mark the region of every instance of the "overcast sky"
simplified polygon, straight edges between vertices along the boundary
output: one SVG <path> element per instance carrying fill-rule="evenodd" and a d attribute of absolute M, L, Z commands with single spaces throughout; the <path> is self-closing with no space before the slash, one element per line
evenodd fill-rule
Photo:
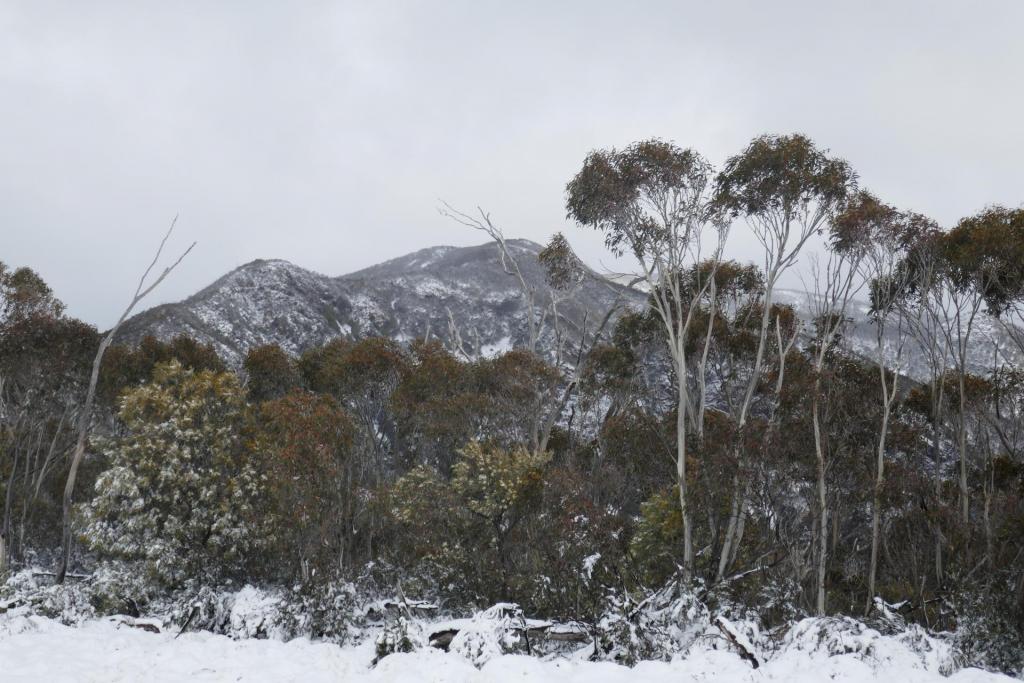
<path fill-rule="evenodd" d="M 172 249 L 198 239 L 197 248 L 148 303 L 180 299 L 253 258 L 280 258 L 334 276 L 426 246 L 484 241 L 436 214 L 438 197 L 460 207 L 485 206 L 508 235 L 541 240 L 562 229 L 591 265 L 610 264 L 596 235 L 565 222 L 564 187 L 589 150 L 656 136 L 697 149 L 718 165 L 758 133 L 802 132 L 852 162 L 864 185 L 894 204 L 931 215 L 946 226 L 990 203 L 1019 206 L 1024 199 L 1024 9 L 1022 0 L 889 2 L 522 2 L 77 2 L 1 0 L 0 5 L 0 261 L 36 268 L 77 316 L 104 328 L 114 321 L 172 216 L 181 214 Z M 752 254 L 739 225 L 732 236 L 734 254 Z"/>

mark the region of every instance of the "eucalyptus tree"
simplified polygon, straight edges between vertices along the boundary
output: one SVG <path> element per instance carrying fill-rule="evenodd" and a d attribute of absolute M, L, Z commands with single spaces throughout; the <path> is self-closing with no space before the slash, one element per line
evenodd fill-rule
<path fill-rule="evenodd" d="M 0 517 L 0 575 L 4 574 L 10 562 L 24 551 L 26 528 L 35 512 L 49 512 L 49 507 L 37 505 L 44 484 L 59 467 L 62 455 L 66 450 L 70 422 L 74 419 L 75 399 L 81 385 L 85 358 L 94 351 L 97 340 L 96 329 L 65 315 L 64 305 L 54 295 L 53 291 L 35 271 L 25 267 L 11 269 L 0 261 L 0 469 L 5 475 L 0 487 L 3 493 Z M 20 523 L 16 524 L 16 506 L 21 505 Z"/>
<path fill-rule="evenodd" d="M 1018 354 L 1014 359 L 1005 351 L 999 350 L 1005 362 L 1020 361 L 1024 356 L 1024 208 L 1010 209 L 994 205 L 972 217 L 964 219 L 950 235 L 951 241 L 959 231 L 964 231 L 962 238 L 957 240 L 958 259 L 964 262 L 986 306 L 986 311 L 997 319 L 1003 331 L 1016 348 L 1009 352 Z"/>
<path fill-rule="evenodd" d="M 871 545 L 868 575 L 866 611 L 871 609 L 875 592 L 880 541 L 881 498 L 885 482 L 885 456 L 892 412 L 899 390 L 904 348 L 910 333 L 902 305 L 912 286 L 912 274 L 906 259 L 922 237 L 935 231 L 934 223 L 919 214 L 901 212 L 866 191 L 859 191 L 835 222 L 834 230 L 840 244 L 856 245 L 863 251 L 858 268 L 869 289 L 869 318 L 875 329 L 876 359 L 879 381 L 881 414 L 875 450 L 875 477 L 872 500 Z M 887 344 L 892 347 L 891 354 L 887 355 Z"/>
<path fill-rule="evenodd" d="M 941 505 L 943 485 L 941 459 L 941 447 L 945 408 L 946 376 L 950 359 L 942 312 L 943 301 L 941 244 L 942 234 L 934 225 L 919 234 L 899 266 L 909 279 L 908 290 L 904 298 L 897 300 L 903 318 L 927 371 L 929 438 L 928 448 L 933 464 L 933 499 L 936 506 Z M 936 515 L 932 525 L 934 538 L 934 569 L 936 584 L 943 583 L 943 552 L 946 538 L 942 528 L 940 516 Z"/>
<path fill-rule="evenodd" d="M 1007 299 L 1006 293 L 1021 288 L 1020 282 L 1024 277 L 1024 268 L 1019 259 L 1024 253 L 1024 247 L 1020 246 L 1020 236 L 1024 231 L 1019 213 L 993 207 L 961 220 L 953 229 L 943 235 L 940 242 L 942 264 L 943 304 L 941 310 L 945 323 L 943 328 L 956 372 L 958 400 L 956 431 L 956 442 L 959 459 L 958 494 L 960 520 L 965 529 L 970 525 L 970 509 L 968 475 L 967 377 L 970 372 L 968 356 L 978 317 L 986 303 L 993 312 L 998 312 Z"/>
<path fill-rule="evenodd" d="M 785 136 L 765 135 L 755 138 L 742 153 L 730 158 L 716 180 L 714 206 L 735 218 L 743 217 L 754 237 L 763 247 L 764 288 L 759 332 L 754 359 L 742 398 L 736 408 L 734 454 L 740 465 L 734 478 L 730 518 L 720 553 L 716 581 L 721 581 L 733 556 L 741 520 L 746 513 L 750 489 L 748 480 L 743 473 L 746 457 L 742 451 L 743 437 L 757 389 L 761 383 L 773 311 L 773 294 L 781 276 L 795 265 L 802 250 L 811 238 L 825 229 L 841 208 L 856 184 L 856 175 L 847 162 L 820 149 L 808 138 L 799 133 Z"/>
<path fill-rule="evenodd" d="M 823 414 L 826 409 L 823 393 L 827 364 L 833 358 L 843 330 L 848 321 L 847 312 L 851 300 L 858 290 L 857 273 L 864 256 L 864 248 L 859 240 L 846 240 L 847 235 L 837 236 L 833 230 L 829 253 L 822 268 L 817 259 L 812 260 L 812 284 L 808 296 L 808 306 L 814 322 L 810 352 L 813 372 L 813 388 L 811 398 L 811 416 L 813 429 L 816 469 L 817 522 L 814 526 L 817 532 L 815 608 L 818 615 L 824 615 L 826 606 L 825 586 L 828 551 L 828 520 L 827 473 L 830 465 L 829 448 L 822 430 Z"/>
<path fill-rule="evenodd" d="M 648 291 L 648 306 L 660 321 L 676 377 L 676 472 L 679 504 L 683 526 L 683 576 L 688 582 L 694 573 L 693 535 L 687 488 L 688 422 L 701 422 L 693 413 L 693 402 L 688 383 L 688 346 L 696 308 L 693 303 L 711 289 L 728 232 L 712 201 L 713 168 L 699 153 L 655 138 L 634 143 L 623 149 L 593 150 L 586 158 L 581 169 L 567 185 L 567 214 L 581 225 L 595 228 L 604 234 L 606 247 L 617 256 L 629 256 L 637 263 L 631 276 L 633 284 L 644 284 Z M 696 369 L 703 374 L 703 363 Z"/>

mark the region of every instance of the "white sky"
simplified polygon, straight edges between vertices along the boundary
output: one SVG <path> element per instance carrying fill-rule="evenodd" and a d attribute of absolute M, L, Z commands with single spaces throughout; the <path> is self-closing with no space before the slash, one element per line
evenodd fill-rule
<path fill-rule="evenodd" d="M 564 188 L 589 150 L 656 136 L 696 148 L 718 165 L 758 133 L 802 132 L 852 162 L 864 185 L 892 203 L 929 214 L 946 225 L 991 203 L 1020 206 L 1024 194 L 1024 1 L 842 2 L 486 2 L 65 2 L 3 0 L 0 4 L 0 261 L 37 268 L 75 315 L 103 327 L 113 323 L 173 214 L 180 213 L 173 249 L 198 239 L 197 249 L 147 303 L 181 299 L 238 265 L 256 258 L 281 258 L 333 276 L 434 244 L 475 244 L 484 240 L 436 214 L 438 197 L 460 207 L 485 206 L 508 235 L 541 241 L 561 229 L 591 265 L 611 264 L 596 234 L 565 222 Z M 754 254 L 739 225 L 732 236 L 733 254 L 749 257 Z"/>

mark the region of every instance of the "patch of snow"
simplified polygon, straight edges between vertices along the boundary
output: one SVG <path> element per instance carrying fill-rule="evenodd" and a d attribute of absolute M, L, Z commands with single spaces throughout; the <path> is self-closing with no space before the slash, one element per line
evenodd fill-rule
<path fill-rule="evenodd" d="M 513 349 L 513 343 L 510 336 L 505 336 L 492 343 L 486 344 L 482 344 L 480 350 L 482 355 L 487 358 L 492 358 L 507 353 Z"/>
<path fill-rule="evenodd" d="M 592 576 L 593 571 L 597 563 L 601 557 L 601 553 L 595 553 L 583 559 L 583 568 L 584 576 L 589 580 Z"/>

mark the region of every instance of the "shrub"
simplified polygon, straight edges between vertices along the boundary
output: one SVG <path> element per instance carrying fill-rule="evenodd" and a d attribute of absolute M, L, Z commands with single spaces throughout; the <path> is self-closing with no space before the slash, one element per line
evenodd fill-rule
<path fill-rule="evenodd" d="M 104 556 L 140 561 L 151 579 L 172 587 L 190 578 L 215 582 L 240 573 L 266 542 L 259 503 L 264 498 L 263 479 L 243 445 L 244 394 L 234 374 L 186 370 L 177 360 L 156 367 L 152 383 L 125 392 L 118 414 L 125 427 L 124 435 L 109 442 L 105 450 L 111 466 L 96 480 L 96 496 L 85 508 L 86 527 L 83 535 L 90 546 Z"/>

